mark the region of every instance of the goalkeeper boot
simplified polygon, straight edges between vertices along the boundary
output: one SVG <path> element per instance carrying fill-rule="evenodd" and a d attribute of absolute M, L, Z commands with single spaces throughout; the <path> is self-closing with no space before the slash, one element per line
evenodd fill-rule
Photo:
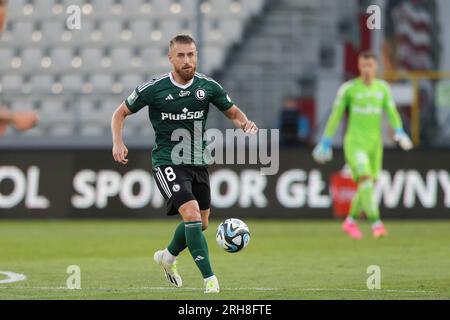
<path fill-rule="evenodd" d="M 160 250 L 155 252 L 154 257 L 154 261 L 163 268 L 165 275 L 167 279 L 173 286 L 178 287 L 178 288 L 182 286 L 182 281 L 181 277 L 178 272 L 177 269 L 176 261 L 172 263 L 168 263 L 164 258 L 164 250 Z"/>
<path fill-rule="evenodd" d="M 352 221 L 348 218 L 347 218 L 342 225 L 342 230 L 346 233 L 352 238 L 360 240 L 363 236 L 361 231 L 360 230 L 358 224 L 354 221 Z"/>
<path fill-rule="evenodd" d="M 379 238 L 387 236 L 388 233 L 387 230 L 382 222 L 377 222 L 372 228 L 373 237 L 375 238 Z"/>
<path fill-rule="evenodd" d="M 205 290 L 204 293 L 219 293 L 220 291 L 218 280 L 216 276 L 213 276 L 206 279 L 204 279 L 205 286 Z"/>

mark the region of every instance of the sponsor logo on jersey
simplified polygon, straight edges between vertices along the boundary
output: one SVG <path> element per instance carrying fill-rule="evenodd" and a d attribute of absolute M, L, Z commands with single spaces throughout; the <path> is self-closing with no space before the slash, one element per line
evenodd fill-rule
<path fill-rule="evenodd" d="M 187 108 L 184 108 L 182 114 L 178 114 L 161 112 L 161 119 L 164 120 L 170 120 L 174 121 L 185 120 L 189 120 L 200 119 L 204 117 L 204 110 L 198 111 L 190 111 L 189 112 Z"/>
<path fill-rule="evenodd" d="M 200 101 L 205 99 L 206 97 L 206 91 L 204 89 L 200 88 L 196 90 L 195 95 L 198 101 L 199 99 Z"/>
<path fill-rule="evenodd" d="M 165 98 L 166 102 L 168 100 L 173 100 L 174 99 L 172 95 L 170 94 Z"/>
<path fill-rule="evenodd" d="M 190 96 L 190 93 L 192 92 L 188 91 L 181 90 L 179 94 L 180 97 L 183 97 Z"/>
<path fill-rule="evenodd" d="M 373 106 L 364 106 L 366 107 L 358 106 L 353 106 L 351 110 L 353 112 L 361 114 L 366 114 L 370 115 L 371 114 L 380 114 L 381 112 L 381 108 Z"/>

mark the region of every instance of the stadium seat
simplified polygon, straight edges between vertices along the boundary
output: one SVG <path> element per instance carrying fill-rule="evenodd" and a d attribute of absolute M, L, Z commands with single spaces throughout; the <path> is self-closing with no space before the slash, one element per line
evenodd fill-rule
<path fill-rule="evenodd" d="M 2 88 L 3 92 L 7 92 L 9 94 L 15 94 L 19 92 L 20 92 L 21 86 L 22 88 L 23 80 L 22 75 L 14 73 L 15 74 L 4 74 L 2 77 Z"/>
<path fill-rule="evenodd" d="M 62 99 L 53 99 L 48 99 L 40 103 L 39 113 L 41 117 L 40 125 L 44 127 L 51 135 L 58 136 L 65 136 L 69 135 L 73 133 L 74 116 L 73 115 L 74 109 L 70 103 L 66 102 Z"/>
<path fill-rule="evenodd" d="M 92 16 L 96 18 L 102 17 L 106 17 L 111 16 L 111 12 L 114 2 L 114 0 L 93 0 L 89 1 L 91 2 L 93 8 L 92 12 Z"/>
<path fill-rule="evenodd" d="M 42 43 L 45 45 L 53 45 L 56 43 L 60 42 L 62 39 L 62 34 L 64 30 L 64 23 L 60 21 L 54 20 L 50 20 L 46 21 L 43 21 L 42 26 Z"/>
<path fill-rule="evenodd" d="M 100 136 L 105 133 L 104 127 L 101 125 L 106 122 L 102 118 L 103 115 L 99 112 L 99 102 L 88 99 L 81 99 L 78 103 L 77 113 L 83 125 L 81 127 L 81 135 L 86 136 Z"/>
<path fill-rule="evenodd" d="M 225 52 L 223 48 L 220 46 L 209 46 L 209 45 L 203 48 L 203 50 L 204 68 L 205 68 L 204 72 L 208 74 L 209 74 L 218 69 L 223 64 L 225 56 Z"/>
<path fill-rule="evenodd" d="M 0 70 L 3 74 L 3 72 L 11 69 L 11 61 L 14 55 L 13 51 L 11 49 L 7 48 L 0 48 Z"/>
<path fill-rule="evenodd" d="M 28 72 L 33 71 L 37 71 L 35 70 L 40 69 L 40 63 L 42 56 L 42 50 L 39 48 L 34 47 L 30 47 L 23 50 L 22 55 L 22 68 L 24 68 Z"/>
<path fill-rule="evenodd" d="M 130 73 L 128 74 L 122 74 L 120 80 L 121 84 L 123 85 L 124 91 L 124 97 L 130 94 L 136 87 L 144 82 L 142 76 L 139 75 L 135 73 Z"/>
<path fill-rule="evenodd" d="M 101 31 L 103 36 L 102 41 L 106 44 L 111 45 L 120 41 L 120 34 L 122 30 L 122 22 L 116 19 L 114 20 L 106 20 L 102 22 L 101 27 Z"/>
<path fill-rule="evenodd" d="M 46 74 L 39 73 L 34 75 L 33 75 L 31 79 L 31 84 L 33 88 L 33 92 L 34 92 L 39 95 L 44 95 L 51 94 L 51 89 L 53 82 L 53 76 Z"/>
<path fill-rule="evenodd" d="M 12 0 L 14 1 L 9 1 L 8 6 L 8 15 L 10 19 L 14 19 L 17 17 L 23 16 L 23 8 L 27 0 Z"/>
<path fill-rule="evenodd" d="M 0 44 L 0 89 L 3 101 L 11 102 L 20 101 L 17 105 L 31 106 L 20 99 L 26 94 L 47 114 L 52 107 L 58 112 L 66 113 L 70 110 L 78 112 L 78 105 L 63 101 L 83 100 L 83 108 L 91 110 L 92 120 L 73 116 L 63 117 L 51 116 L 43 129 L 35 130 L 29 135 L 65 135 L 80 127 L 74 134 L 102 135 L 108 134 L 111 112 L 135 87 L 144 81 L 167 72 L 171 67 L 167 57 L 168 41 L 174 36 L 182 32 L 196 36 L 197 18 L 197 0 L 10 0 L 8 4 L 8 22 Z M 203 28 L 204 35 L 201 72 L 210 73 L 221 68 L 229 46 L 241 38 L 245 18 L 259 11 L 264 0 L 239 1 L 239 5 L 234 4 L 238 0 L 209 0 L 211 11 L 204 15 Z M 66 26 L 67 8 L 71 5 L 78 5 L 82 9 L 81 30 L 68 30 Z M 129 134 L 154 134 L 146 116 L 131 120 Z M 112 107 L 106 107 L 99 100 L 110 97 Z M 69 118 L 76 123 L 67 129 L 67 122 Z"/>
<path fill-rule="evenodd" d="M 133 55 L 130 48 L 128 47 L 116 47 L 111 50 L 112 68 L 116 71 L 126 71 L 130 69 Z"/>
<path fill-rule="evenodd" d="M 127 1 L 122 1 L 123 9 L 127 16 L 131 17 L 139 15 L 141 11 L 142 1 L 140 0 L 125 0 Z"/>
<path fill-rule="evenodd" d="M 130 26 L 131 31 L 133 35 L 133 39 L 137 42 L 146 43 L 150 42 L 150 36 L 152 29 L 152 28 L 151 24 L 149 20 L 139 19 L 141 20 L 135 20 L 131 21 Z"/>
<path fill-rule="evenodd" d="M 71 74 L 66 74 L 61 77 L 61 83 L 64 89 L 64 92 L 67 94 L 77 93 L 81 93 L 83 83 L 83 79 L 81 74 L 77 73 L 73 73 Z"/>
<path fill-rule="evenodd" d="M 99 69 L 100 67 L 101 60 L 103 56 L 102 50 L 99 48 L 84 47 L 81 51 L 82 65 L 81 69 L 86 71 Z"/>
<path fill-rule="evenodd" d="M 62 71 L 67 70 L 71 68 L 71 62 L 73 54 L 72 53 L 72 49 L 63 47 L 59 47 L 52 50 L 51 55 L 52 62 L 51 69 L 53 70 Z"/>
<path fill-rule="evenodd" d="M 93 92 L 96 94 L 110 94 L 112 89 L 113 83 L 113 79 L 111 75 L 107 73 L 103 73 L 105 74 L 96 74 L 92 75 L 91 80 L 93 87 Z"/>
<path fill-rule="evenodd" d="M 162 15 L 169 15 L 170 13 L 170 6 L 173 1 L 171 0 L 152 0 L 151 2 L 152 8 L 155 14 Z"/>
<path fill-rule="evenodd" d="M 163 52 L 161 48 L 157 47 L 146 47 L 148 48 L 144 48 L 141 52 L 141 58 L 144 63 L 145 67 L 153 68 L 157 66 L 163 60 L 167 59 L 163 54 Z"/>
<path fill-rule="evenodd" d="M 18 21 L 13 23 L 13 32 L 12 36 L 14 40 L 22 45 L 30 43 L 32 41 L 32 37 L 31 36 L 33 32 L 34 28 L 34 23 L 31 21 Z"/>
<path fill-rule="evenodd" d="M 45 18 L 51 15 L 52 15 L 52 10 L 55 3 L 55 0 L 34 0 L 33 3 L 34 10 L 33 11 L 33 15 L 34 17 L 38 17 L 41 19 Z"/>
<path fill-rule="evenodd" d="M 175 19 L 168 19 L 161 22 L 161 29 L 162 35 L 161 42 L 165 45 L 176 35 L 178 34 L 181 29 L 181 23 L 179 20 Z"/>

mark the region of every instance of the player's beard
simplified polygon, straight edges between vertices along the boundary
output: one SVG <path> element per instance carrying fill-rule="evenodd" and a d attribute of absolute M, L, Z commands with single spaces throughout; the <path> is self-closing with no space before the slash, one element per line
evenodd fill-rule
<path fill-rule="evenodd" d="M 181 79 L 182 79 L 187 82 L 191 80 L 193 78 L 196 71 L 196 66 L 194 65 L 190 67 L 192 68 L 187 69 L 183 68 L 176 69 L 175 71 Z"/>

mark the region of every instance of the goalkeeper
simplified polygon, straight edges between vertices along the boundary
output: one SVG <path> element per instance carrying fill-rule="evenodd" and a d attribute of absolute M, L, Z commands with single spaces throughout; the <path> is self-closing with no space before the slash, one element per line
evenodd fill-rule
<path fill-rule="evenodd" d="M 360 213 L 364 211 L 372 227 L 373 237 L 378 238 L 387 235 L 387 231 L 380 218 L 378 205 L 374 196 L 374 184 L 381 169 L 382 163 L 383 145 L 381 132 L 382 112 L 386 112 L 391 126 L 395 129 L 394 138 L 404 150 L 410 150 L 413 146 L 411 141 L 403 129 L 401 119 L 398 113 L 387 83 L 376 78 L 377 62 L 375 54 L 369 50 L 360 54 L 358 58 L 359 77 L 345 83 L 340 87 L 336 98 L 322 138 L 313 151 L 313 158 L 320 163 L 324 163 L 332 159 L 332 138 L 339 125 L 345 110 L 349 112 L 348 124 L 344 140 L 344 150 L 345 160 L 351 170 L 353 178 L 358 184 L 357 192 L 352 200 L 349 214 L 342 226 L 343 230 L 352 238 L 361 239 L 362 235 L 357 223 Z"/>

